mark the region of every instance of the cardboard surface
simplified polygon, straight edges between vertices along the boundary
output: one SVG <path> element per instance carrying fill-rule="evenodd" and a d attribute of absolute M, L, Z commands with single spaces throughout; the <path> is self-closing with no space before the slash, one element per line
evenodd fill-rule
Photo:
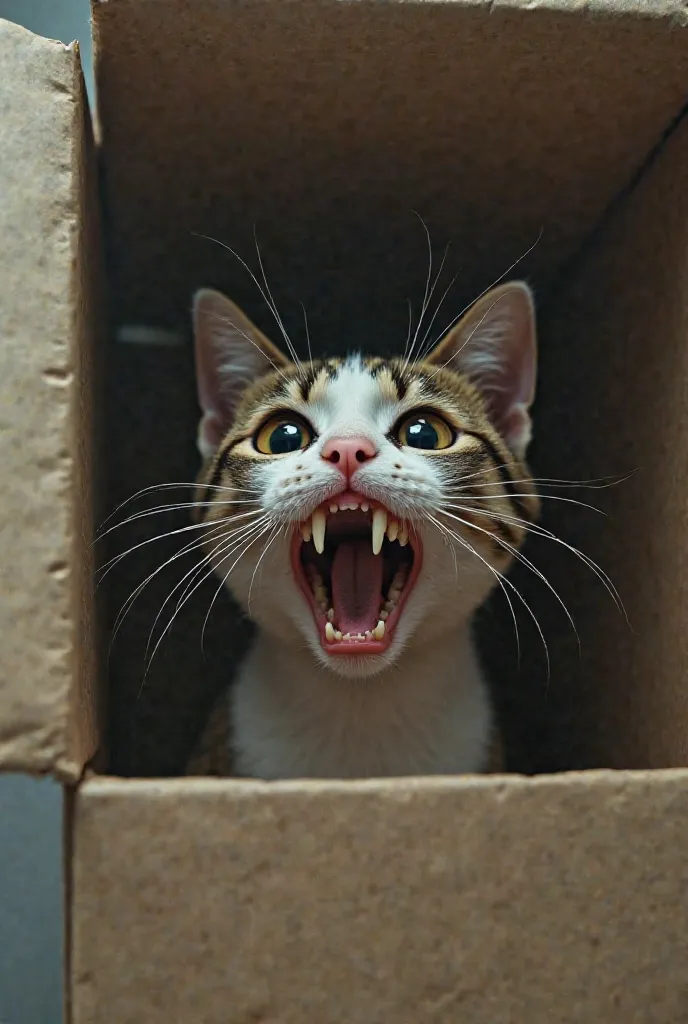
<path fill-rule="evenodd" d="M 665 767 L 688 764 L 688 545 L 684 540 L 688 509 L 688 124 L 685 118 L 649 171 L 595 245 L 552 297 L 541 326 L 552 346 L 543 348 L 542 374 L 548 388 L 538 411 L 542 440 L 538 448 L 542 476 L 562 475 L 576 479 L 633 475 L 617 485 L 602 490 L 554 491 L 599 506 L 607 515 L 600 516 L 567 502 L 550 502 L 548 526 L 606 570 L 624 602 L 629 621 L 618 612 L 600 580 L 562 547 L 551 562 L 552 581 L 568 602 L 580 633 L 582 652 L 578 658 L 572 631 L 561 628 L 556 631 L 557 673 L 549 698 L 570 714 L 569 730 L 572 763 L 580 766 Z M 547 625 L 555 615 L 550 603 Z"/>
<path fill-rule="evenodd" d="M 685 927 L 688 827 L 688 772 L 594 774 L 537 779 L 434 780 L 351 784 L 270 784 L 206 781 L 131 782 L 100 780 L 82 786 L 76 800 L 74 871 L 73 1024 L 165 1024 L 172 1021 L 356 1024 L 477 1021 L 487 1024 L 682 1024 L 688 1017 L 688 932 Z"/>
<path fill-rule="evenodd" d="M 91 278 L 98 251 L 87 242 L 85 206 L 89 192 L 86 165 L 92 158 L 78 49 L 46 40 L 6 22 L 0 22 L 0 239 L 0 504 L 3 510 L 0 537 L 0 769 L 54 774 L 73 782 L 95 747 L 95 728 L 90 695 L 96 675 L 92 640 L 90 455 L 91 438 L 89 353 L 91 346 Z"/>
<path fill-rule="evenodd" d="M 643 163 L 685 101 L 688 69 L 685 5 L 672 2 L 586 5 L 493 3 L 254 2 L 95 0 L 94 18 L 109 250 L 116 321 L 187 328 L 191 292 L 201 284 L 220 286 L 242 305 L 261 329 L 274 334 L 269 314 L 249 276 L 223 244 L 232 247 L 254 267 L 254 224 L 275 300 L 297 347 L 304 351 L 303 300 L 316 352 L 356 347 L 380 351 L 404 348 L 409 297 L 418 313 L 427 270 L 425 235 L 412 210 L 427 219 L 437 269 L 446 242 L 453 242 L 442 282 L 458 278 L 435 323 L 438 334 L 462 306 L 539 242 L 514 271 L 533 281 L 541 308 L 557 275 Z M 193 563 L 179 560 L 154 577 L 131 608 L 112 655 L 111 771 L 135 775 L 179 773 L 247 638 L 226 594 L 217 597 L 201 651 L 201 632 L 216 585 L 210 580 L 181 611 L 146 674 L 146 645 L 157 614 L 173 587 Z M 110 379 L 108 450 L 111 509 L 145 486 L 193 480 L 199 464 L 194 445 L 197 414 L 190 347 L 120 346 L 115 354 Z M 548 684 L 540 650 L 524 661 L 519 675 L 509 621 L 504 626 L 493 673 L 511 701 L 530 688 L 542 728 L 529 713 L 509 763 L 525 771 L 576 764 L 565 728 L 549 744 L 549 688 L 571 673 L 558 664 Z M 149 543 L 154 535 L 188 525 L 186 509 L 143 518 L 110 537 L 109 557 L 141 544 L 109 577 L 112 618 L 137 586 L 179 550 L 188 533 Z M 569 472 L 551 446 L 542 461 L 556 478 L 590 474 Z M 189 501 L 189 487 L 151 496 L 150 505 Z M 565 627 L 557 621 L 550 645 L 556 655 Z M 554 598 L 547 592 L 536 597 L 546 616 Z M 624 473 L 626 461 L 613 459 L 606 473 Z M 542 335 L 543 346 L 556 352 L 558 335 Z M 544 375 L 540 392 L 559 401 Z"/>

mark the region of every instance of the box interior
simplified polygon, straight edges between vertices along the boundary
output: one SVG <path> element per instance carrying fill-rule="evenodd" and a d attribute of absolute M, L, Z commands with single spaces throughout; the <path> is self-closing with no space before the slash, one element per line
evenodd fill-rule
<path fill-rule="evenodd" d="M 679 528 L 685 515 L 685 451 L 688 200 L 681 185 L 688 156 L 688 135 L 680 124 L 648 168 L 648 158 L 682 109 L 688 72 L 684 11 L 598 5 L 589 17 L 566 7 L 449 3 L 238 2 L 234 4 L 95 0 L 96 81 L 113 339 L 109 353 L 103 462 L 109 511 L 145 486 L 194 480 L 196 408 L 188 320 L 191 293 L 200 285 L 220 286 L 274 337 L 267 309 L 228 245 L 255 267 L 254 226 L 276 303 L 299 350 L 306 353 L 301 304 L 306 307 L 315 350 L 332 352 L 356 345 L 378 352 L 399 350 L 406 337 L 407 298 L 419 308 L 427 269 L 426 239 L 414 210 L 427 222 L 436 266 L 450 243 L 443 281 L 459 274 L 437 321 L 442 324 L 509 268 L 532 281 L 539 299 L 541 363 L 532 464 L 537 477 L 572 480 L 628 477 L 610 488 L 546 491 L 599 505 L 606 517 L 565 501 L 545 501 L 545 526 L 600 564 L 618 589 L 632 626 L 618 612 L 598 576 L 561 544 L 542 540 L 528 552 L 572 609 L 582 649 L 548 589 L 526 572 L 512 577 L 542 624 L 552 658 L 549 679 L 538 635 L 521 609 L 523 653 L 519 667 L 508 612 L 497 597 L 479 619 L 507 738 L 510 770 L 532 772 L 599 766 L 652 768 L 687 763 L 684 636 L 686 551 Z M 209 584 L 179 615 L 145 679 L 145 645 L 157 612 L 179 575 L 160 573 L 131 608 L 109 659 L 109 771 L 123 775 L 179 775 L 210 708 L 246 643 L 247 632 L 224 595 L 217 600 L 201 654 L 200 631 L 215 586 Z M 161 527 L 155 515 L 110 534 L 101 558 L 143 544 L 110 573 L 103 591 L 110 626 L 131 591 L 180 547 L 185 534 L 144 545 Z M 133 324 L 165 329 L 159 345 L 117 342 L 117 330 Z M 167 531 L 187 525 L 184 511 L 163 518 Z"/>

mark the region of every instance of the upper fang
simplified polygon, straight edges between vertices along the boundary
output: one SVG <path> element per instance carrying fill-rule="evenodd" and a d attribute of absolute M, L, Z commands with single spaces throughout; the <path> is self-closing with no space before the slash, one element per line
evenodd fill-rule
<path fill-rule="evenodd" d="M 378 555 L 381 551 L 387 527 L 387 512 L 382 508 L 377 507 L 373 512 L 372 527 L 372 549 L 374 555 Z"/>
<path fill-rule="evenodd" d="M 314 546 L 318 554 L 324 553 L 324 547 L 326 528 L 326 517 L 325 512 L 321 509 L 316 509 L 312 514 L 312 537 Z"/>

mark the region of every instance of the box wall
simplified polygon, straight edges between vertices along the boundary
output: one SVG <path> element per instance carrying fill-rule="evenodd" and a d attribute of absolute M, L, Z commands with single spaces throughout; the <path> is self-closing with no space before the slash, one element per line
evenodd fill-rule
<path fill-rule="evenodd" d="M 688 121 L 684 119 L 646 175 L 581 262 L 563 279 L 543 318 L 543 375 L 548 387 L 537 413 L 543 439 L 556 437 L 556 446 L 543 440 L 536 452 L 541 475 L 581 479 L 629 477 L 606 489 L 551 492 L 599 505 L 607 515 L 603 517 L 560 501 L 550 503 L 548 526 L 606 570 L 624 603 L 629 622 L 618 612 L 599 578 L 562 547 L 551 562 L 552 580 L 570 607 L 580 633 L 582 653 L 578 659 L 572 630 L 545 619 L 559 653 L 548 697 L 551 711 L 561 714 L 559 744 L 567 731 L 574 765 L 657 768 L 688 764 L 688 651 L 686 578 L 688 574 L 688 546 L 682 541 L 688 510 L 688 197 L 685 186 L 688 160 Z"/>
<path fill-rule="evenodd" d="M 419 1021 L 530 1024 L 649 1024 L 653 1021 L 680 1024 L 688 1009 L 688 934 L 685 927 L 686 849 L 688 838 L 688 780 L 685 772 L 635 774 L 596 773 L 531 780 L 417 780 L 352 784 L 92 781 L 77 793 L 74 859 L 73 1024 L 157 1024 L 172 1020 L 225 1024 L 226 1020 L 371 1024 Z"/>
<path fill-rule="evenodd" d="M 81 467 L 78 437 L 90 437 L 90 423 L 79 405 L 86 390 L 79 360 L 88 341 L 80 304 L 84 300 L 74 273 L 81 260 L 82 223 L 80 216 L 84 163 L 92 157 L 85 138 L 86 110 L 78 51 L 35 36 L 3 21 L 0 30 L 3 61 L 0 101 L 3 110 L 0 197 L 0 308 L 3 344 L 0 349 L 0 380 L 3 429 L 0 433 L 0 454 L 3 519 L 0 565 L 0 636 L 0 767 L 7 770 L 54 772 L 64 780 L 76 779 L 96 743 L 87 685 L 94 678 L 88 629 L 91 618 L 91 585 L 87 573 L 92 530 L 76 520 L 89 505 L 89 469 Z"/>

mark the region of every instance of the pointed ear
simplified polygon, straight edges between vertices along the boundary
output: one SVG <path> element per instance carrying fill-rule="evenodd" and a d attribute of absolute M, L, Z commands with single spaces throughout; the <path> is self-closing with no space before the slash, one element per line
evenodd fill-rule
<path fill-rule="evenodd" d="M 467 377 L 481 393 L 486 402 L 492 423 L 515 453 L 523 458 L 531 436 L 531 422 L 529 412 L 535 393 L 537 358 L 534 302 L 530 288 L 524 282 L 511 282 L 492 289 L 478 300 L 429 355 L 426 361 L 438 366 L 445 366 Z"/>
<path fill-rule="evenodd" d="M 232 424 L 239 399 L 248 384 L 266 372 L 285 367 L 289 361 L 252 323 L 235 304 L 219 292 L 209 289 L 202 289 L 195 293 L 193 304 L 193 320 L 198 401 L 202 411 L 198 434 L 198 447 L 204 459 L 211 457 Z"/>

